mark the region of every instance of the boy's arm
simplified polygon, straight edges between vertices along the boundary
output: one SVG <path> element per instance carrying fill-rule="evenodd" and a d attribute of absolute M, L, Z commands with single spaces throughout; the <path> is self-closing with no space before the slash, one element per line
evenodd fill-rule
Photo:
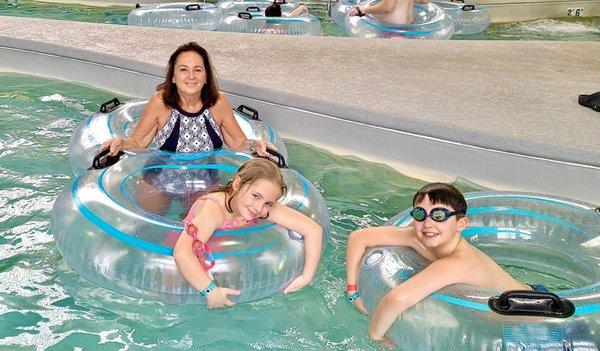
<path fill-rule="evenodd" d="M 379 302 L 372 316 L 369 328 L 369 336 L 375 340 L 381 340 L 387 331 L 402 312 L 411 307 L 435 292 L 449 285 L 460 283 L 464 281 L 463 277 L 469 274 L 469 270 L 468 265 L 455 258 L 443 258 L 433 262 L 420 272 L 387 293 Z"/>
<path fill-rule="evenodd" d="M 276 202 L 270 211 L 268 219 L 278 224 L 303 236 L 304 240 L 305 254 L 305 259 L 303 271 L 301 276 L 295 279 L 284 289 L 284 293 L 292 292 L 298 290 L 308 284 L 313 278 L 317 270 L 322 250 L 323 228 L 316 222 L 300 212 Z"/>
<path fill-rule="evenodd" d="M 347 247 L 346 267 L 347 279 L 347 283 L 352 285 L 357 284 L 359 263 L 362 257 L 367 248 L 377 246 L 393 246 L 414 247 L 415 243 L 414 238 L 414 228 L 411 226 L 402 228 L 394 227 L 375 227 L 363 229 L 353 232 L 349 236 Z"/>

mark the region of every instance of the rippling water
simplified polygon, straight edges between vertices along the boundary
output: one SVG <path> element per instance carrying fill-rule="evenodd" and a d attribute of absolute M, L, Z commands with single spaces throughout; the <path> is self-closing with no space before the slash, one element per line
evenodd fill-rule
<path fill-rule="evenodd" d="M 228 309 L 208 310 L 201 306 L 166 305 L 116 294 L 88 283 L 64 264 L 50 234 L 50 213 L 54 199 L 72 181 L 67 155 L 67 143 L 73 128 L 85 117 L 97 110 L 100 103 L 112 98 L 115 94 L 75 84 L 15 74 L 0 73 L 0 350 L 193 350 L 201 349 L 222 350 L 371 350 L 379 347 L 365 338 L 368 319 L 356 312 L 344 297 L 345 278 L 344 265 L 347 234 L 357 228 L 380 224 L 409 205 L 413 194 L 424 182 L 404 176 L 381 164 L 369 163 L 353 157 L 341 157 L 307 145 L 291 141 L 286 142 L 292 166 L 315 183 L 324 194 L 332 219 L 332 236 L 313 284 L 289 296 L 281 295 Z M 467 182 L 458 182 L 457 186 L 464 191 L 474 190 Z M 533 275 L 531 281 L 553 284 L 550 280 Z"/>
<path fill-rule="evenodd" d="M 468 36 L 454 36 L 453 39 L 466 40 L 569 40 L 600 41 L 600 17 L 565 17 L 567 18 L 546 19 L 498 24 L 493 24 L 482 33 Z M 29 0 L 0 0 L 0 15 L 57 19 L 88 22 L 107 23 L 127 25 L 127 16 L 133 7 L 119 6 L 97 7 L 73 4 L 46 3 Z M 313 14 L 319 18 L 325 35 L 330 36 L 345 36 L 345 30 L 332 22 L 327 13 L 327 0 L 312 0 L 301 2 L 308 6 Z"/>
<path fill-rule="evenodd" d="M 210 348 L 216 350 L 249 349 L 266 350 L 313 349 L 375 349 L 375 345 L 365 339 L 367 319 L 356 313 L 343 297 L 345 244 L 348 232 L 359 227 L 381 223 L 400 209 L 408 206 L 412 193 L 424 183 L 404 176 L 384 166 L 365 162 L 355 158 L 341 157 L 300 143 L 288 142 L 292 166 L 314 181 L 323 192 L 329 204 L 333 221 L 333 234 L 315 281 L 312 285 L 291 296 L 278 295 L 268 299 L 225 310 L 207 310 L 200 306 L 174 306 L 131 298 L 109 292 L 85 281 L 63 263 L 50 235 L 50 213 L 53 201 L 63 187 L 70 183 L 71 175 L 66 154 L 68 140 L 72 130 L 84 117 L 93 113 L 101 102 L 111 98 L 114 94 L 74 84 L 14 74 L 0 74 L 0 260 L 0 349 L 11 350 L 19 349 L 38 350 L 95 349 L 99 344 L 103 350 L 136 350 L 155 349 L 166 350 Z"/>

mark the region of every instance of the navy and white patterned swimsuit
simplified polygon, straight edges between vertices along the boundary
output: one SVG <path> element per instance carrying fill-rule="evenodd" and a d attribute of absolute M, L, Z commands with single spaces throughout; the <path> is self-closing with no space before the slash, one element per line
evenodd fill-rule
<path fill-rule="evenodd" d="M 188 113 L 180 108 L 172 109 L 168 122 L 158 131 L 153 140 L 160 150 L 181 153 L 195 153 L 215 150 L 223 147 L 223 141 L 221 131 L 214 119 L 209 109 L 204 108 L 196 113 Z M 161 168 L 148 170 L 144 176 L 145 181 L 152 184 L 158 190 L 172 195 L 185 196 L 204 190 L 201 185 L 214 184 L 216 180 L 217 172 L 211 169 L 184 169 Z"/>
<path fill-rule="evenodd" d="M 179 108 L 173 109 L 167 122 L 157 133 L 154 138 L 154 143 L 158 146 L 160 150 L 166 151 L 186 153 L 193 153 L 212 150 L 221 148 L 223 144 L 222 134 L 209 109 L 203 107 L 198 113 L 189 113 Z"/>

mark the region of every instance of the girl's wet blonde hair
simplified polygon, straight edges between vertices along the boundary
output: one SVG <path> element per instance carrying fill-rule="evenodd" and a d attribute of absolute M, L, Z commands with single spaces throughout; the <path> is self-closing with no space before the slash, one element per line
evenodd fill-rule
<path fill-rule="evenodd" d="M 246 184 L 250 185 L 261 179 L 274 183 L 280 190 L 280 196 L 284 195 L 287 191 L 287 187 L 283 179 L 283 177 L 279 168 L 273 161 L 265 158 L 255 158 L 243 164 L 238 170 L 232 179 L 226 185 L 211 191 L 211 193 L 216 192 L 224 192 L 226 195 L 226 200 L 225 204 L 228 212 L 232 213 L 231 202 L 232 200 Z M 237 178 L 239 178 L 239 186 L 236 191 L 233 187 L 233 181 Z"/>

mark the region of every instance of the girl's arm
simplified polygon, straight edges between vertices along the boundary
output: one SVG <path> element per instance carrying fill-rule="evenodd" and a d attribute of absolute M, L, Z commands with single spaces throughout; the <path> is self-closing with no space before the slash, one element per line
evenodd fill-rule
<path fill-rule="evenodd" d="M 282 226 L 299 234 L 304 237 L 305 259 L 303 271 L 301 275 L 297 277 L 284 289 L 284 293 L 290 293 L 298 290 L 310 283 L 314 277 L 316 273 L 322 250 L 323 228 L 315 221 L 303 214 L 280 203 L 275 203 L 269 213 L 269 219 L 277 224 Z"/>
<path fill-rule="evenodd" d="M 204 201 L 196 206 L 194 218 L 191 223 L 197 227 L 197 233 L 195 237 L 188 234 L 185 229 L 180 235 L 174 248 L 173 256 L 178 267 L 181 273 L 188 282 L 198 290 L 202 291 L 209 286 L 213 279 L 202 267 L 197 256 L 192 252 L 192 245 L 196 239 L 205 244 L 224 221 L 222 212 L 218 205 L 209 201 Z M 232 289 L 218 287 L 206 296 L 208 308 L 228 306 L 233 306 L 235 303 L 226 298 L 228 294 L 239 295 L 239 291 Z"/>
<path fill-rule="evenodd" d="M 435 292 L 449 285 L 460 283 L 461 277 L 471 269 L 456 258 L 443 258 L 433 262 L 420 272 L 387 293 L 379 302 L 373 314 L 369 327 L 369 336 L 375 340 L 381 340 L 387 331 L 402 312 L 411 307 Z"/>
<path fill-rule="evenodd" d="M 161 115 L 168 113 L 170 109 L 162 102 L 161 92 L 155 92 L 146 106 L 139 120 L 131 134 L 128 138 L 115 137 L 106 141 L 101 145 L 100 150 L 110 147 L 109 155 L 116 155 L 120 150 L 135 149 L 145 149 L 151 142 L 157 132 L 159 119 Z"/>
<path fill-rule="evenodd" d="M 275 149 L 275 147 L 269 142 L 261 140 L 255 140 L 251 141 L 247 139 L 241 128 L 235 118 L 228 100 L 221 94 L 216 103 L 210 109 L 214 117 L 219 116 L 220 125 L 225 144 L 233 151 L 244 151 L 251 149 L 255 151 L 262 156 L 269 156 L 265 149 L 268 147 Z"/>
<path fill-rule="evenodd" d="M 351 233 L 348 238 L 346 264 L 347 286 L 347 293 L 351 295 L 358 290 L 357 286 L 360 262 L 367 248 L 386 245 L 391 246 L 399 246 L 414 247 L 414 231 L 412 226 L 400 228 L 396 227 L 373 227 L 359 230 Z M 356 306 L 362 313 L 368 313 L 361 300 L 354 300 Z"/>

